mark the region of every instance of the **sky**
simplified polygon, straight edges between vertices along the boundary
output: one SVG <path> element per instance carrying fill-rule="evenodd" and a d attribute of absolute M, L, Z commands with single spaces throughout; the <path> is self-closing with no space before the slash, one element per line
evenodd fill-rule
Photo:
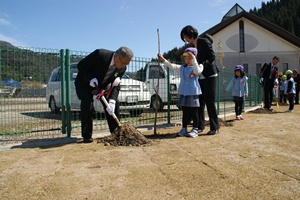
<path fill-rule="evenodd" d="M 187 25 L 191 25 L 198 29 L 199 34 L 220 23 L 224 15 L 237 3 L 246 11 L 255 8 L 260 8 L 262 3 L 268 0 L 190 0 L 186 1 L 172 0 L 0 0 L 0 40 L 8 42 L 15 46 L 30 48 L 68 49 L 76 51 L 91 52 L 99 48 L 115 50 L 122 46 L 126 46 L 133 50 L 135 57 L 148 58 L 155 58 L 159 49 L 162 54 L 176 47 L 180 47 L 184 44 L 180 38 L 180 32 L 183 27 Z"/>

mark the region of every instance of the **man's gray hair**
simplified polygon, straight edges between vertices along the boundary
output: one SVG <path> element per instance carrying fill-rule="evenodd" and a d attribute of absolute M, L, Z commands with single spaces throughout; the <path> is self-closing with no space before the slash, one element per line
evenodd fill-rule
<path fill-rule="evenodd" d="M 118 54 L 120 58 L 128 57 L 128 58 L 132 59 L 134 55 L 131 49 L 130 49 L 126 47 L 123 46 L 119 48 L 116 52 L 116 54 Z"/>

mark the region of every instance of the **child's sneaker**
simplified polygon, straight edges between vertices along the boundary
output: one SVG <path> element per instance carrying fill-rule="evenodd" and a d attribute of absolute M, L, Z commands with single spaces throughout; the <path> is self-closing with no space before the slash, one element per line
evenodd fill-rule
<path fill-rule="evenodd" d="M 236 115 L 236 120 L 241 120 L 240 115 L 238 115 L 237 117 Z"/>
<path fill-rule="evenodd" d="M 192 129 L 192 131 L 188 133 L 188 136 L 194 138 L 198 136 L 198 131 L 196 129 Z"/>
<path fill-rule="evenodd" d="M 241 114 L 240 116 L 240 120 L 244 120 L 243 116 Z"/>
<path fill-rule="evenodd" d="M 188 132 L 186 128 L 182 128 L 177 134 L 177 135 L 182 137 L 187 136 L 188 136 Z"/>

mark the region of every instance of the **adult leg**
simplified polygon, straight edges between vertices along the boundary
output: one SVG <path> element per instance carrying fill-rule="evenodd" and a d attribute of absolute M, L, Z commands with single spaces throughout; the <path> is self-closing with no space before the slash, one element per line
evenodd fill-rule
<path fill-rule="evenodd" d="M 199 131 L 203 131 L 205 128 L 205 105 L 204 96 L 205 94 L 203 92 L 205 88 L 205 79 L 203 79 L 199 80 L 199 81 L 202 92 L 201 96 L 200 94 L 199 97 L 200 107 L 198 109 L 198 114 L 199 118 L 198 129 Z"/>
<path fill-rule="evenodd" d="M 92 117 L 94 109 L 93 108 L 93 101 L 92 97 L 89 96 L 81 100 L 80 109 L 81 107 L 81 133 L 83 138 L 87 138 L 87 139 L 92 137 L 93 127 L 93 119 Z"/>
<path fill-rule="evenodd" d="M 267 80 L 265 81 L 264 90 L 264 107 L 268 109 L 272 108 L 271 107 L 271 102 L 273 97 L 272 93 L 273 95 L 273 87 L 269 86 L 271 85 L 271 80 Z"/>
<path fill-rule="evenodd" d="M 206 85 L 204 93 L 204 100 L 207 107 L 208 114 L 210 123 L 210 129 L 211 131 L 215 131 L 219 129 L 220 128 L 218 118 L 217 112 L 215 104 L 216 90 L 216 81 L 217 83 L 216 77 L 210 77 L 205 79 L 206 81 Z"/>
<path fill-rule="evenodd" d="M 295 104 L 299 104 L 299 94 L 300 86 L 298 87 L 296 87 L 296 93 L 295 100 Z M 299 89 L 298 90 L 298 88 L 299 88 Z"/>

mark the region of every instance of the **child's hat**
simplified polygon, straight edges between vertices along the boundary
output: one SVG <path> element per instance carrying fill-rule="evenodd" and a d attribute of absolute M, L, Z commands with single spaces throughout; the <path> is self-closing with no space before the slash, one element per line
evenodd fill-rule
<path fill-rule="evenodd" d="M 189 55 L 188 52 L 189 52 L 193 53 L 194 57 L 195 55 L 196 57 L 198 52 L 197 49 L 193 47 L 190 47 L 186 49 L 185 50 L 183 54 L 183 56 L 188 56 Z"/>
<path fill-rule="evenodd" d="M 239 70 L 244 71 L 244 67 L 241 65 L 236 65 L 235 68 L 235 70 Z"/>
<path fill-rule="evenodd" d="M 284 81 L 287 79 L 286 75 L 283 75 L 282 78 L 283 82 Z"/>

